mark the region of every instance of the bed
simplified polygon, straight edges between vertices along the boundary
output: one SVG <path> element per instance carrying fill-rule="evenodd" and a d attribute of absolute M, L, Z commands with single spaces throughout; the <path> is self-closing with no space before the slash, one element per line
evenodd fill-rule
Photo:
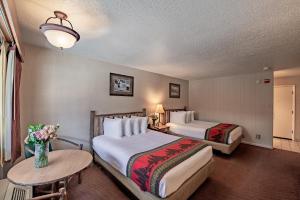
<path fill-rule="evenodd" d="M 158 194 L 155 195 L 152 193 L 141 190 L 139 186 L 126 176 L 126 171 L 128 174 L 128 164 L 130 159 L 140 152 L 146 152 L 150 150 L 157 149 L 162 145 L 167 145 L 177 141 L 183 140 L 186 138 L 161 133 L 156 131 L 150 130 L 143 134 L 117 139 L 103 135 L 103 122 L 104 118 L 109 118 L 127 116 L 145 116 L 146 113 L 144 108 L 142 112 L 119 113 L 115 114 L 96 115 L 95 111 L 91 111 L 90 118 L 90 137 L 91 151 L 93 154 L 94 162 L 100 165 L 108 171 L 130 191 L 139 199 L 152 200 L 166 199 L 164 200 L 186 199 L 204 182 L 211 173 L 214 167 L 214 165 L 211 146 L 203 145 L 202 149 L 179 164 L 169 170 L 162 178 L 159 182 Z"/>
<path fill-rule="evenodd" d="M 209 141 L 205 139 L 205 136 L 207 129 L 217 126 L 220 123 L 216 122 L 211 122 L 196 120 L 194 120 L 189 123 L 181 124 L 175 123 L 171 123 L 170 120 L 170 112 L 186 111 L 186 107 L 179 109 L 165 109 L 165 121 L 166 125 L 170 127 L 170 132 L 174 135 L 185 136 L 194 138 L 199 139 L 213 147 L 213 149 L 221 151 L 223 153 L 227 154 L 231 154 L 238 146 L 241 142 L 242 136 L 242 128 L 239 126 L 233 129 L 230 134 L 227 140 L 227 143 L 221 143 L 217 142 Z"/>

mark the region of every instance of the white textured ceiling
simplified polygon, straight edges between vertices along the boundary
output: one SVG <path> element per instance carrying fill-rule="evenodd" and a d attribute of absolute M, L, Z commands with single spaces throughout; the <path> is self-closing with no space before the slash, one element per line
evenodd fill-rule
<path fill-rule="evenodd" d="M 113 63 L 186 79 L 190 79 L 246 73 L 261 71 L 263 67 L 270 67 L 277 70 L 287 68 L 300 67 L 300 0 L 15 0 L 24 41 L 33 44 L 51 48 L 41 33 L 38 32 L 38 28 L 54 10 L 60 10 L 66 12 L 75 29 L 80 33 L 81 39 L 77 45 L 71 49 L 64 51 Z"/>

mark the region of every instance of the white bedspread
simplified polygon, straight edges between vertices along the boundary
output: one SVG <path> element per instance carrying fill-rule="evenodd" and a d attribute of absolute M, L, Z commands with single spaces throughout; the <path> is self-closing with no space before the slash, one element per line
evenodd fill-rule
<path fill-rule="evenodd" d="M 104 135 L 98 136 L 93 139 L 93 148 L 100 157 L 122 173 L 122 174 L 126 176 L 126 170 L 128 161 L 130 157 L 138 153 L 146 151 L 155 148 L 173 141 L 179 138 L 175 136 L 170 135 L 151 130 L 147 130 L 147 133 L 119 139 L 112 138 Z M 195 173 L 203 166 L 212 158 L 212 150 L 211 146 L 209 146 L 204 148 L 186 160 L 170 170 L 164 175 L 160 182 L 159 187 L 159 193 L 160 197 L 164 198 L 168 196 L 174 192 L 190 177 Z"/>
<path fill-rule="evenodd" d="M 171 131 L 177 134 L 186 136 L 202 139 L 206 138 L 205 137 L 205 133 L 207 129 L 217 125 L 218 124 L 220 123 L 215 122 L 209 122 L 197 120 L 195 120 L 190 123 L 182 124 L 168 123 L 167 126 L 169 126 Z M 240 127 L 238 127 L 232 131 L 228 139 L 228 143 L 230 144 L 232 143 L 242 135 L 242 128 Z"/>

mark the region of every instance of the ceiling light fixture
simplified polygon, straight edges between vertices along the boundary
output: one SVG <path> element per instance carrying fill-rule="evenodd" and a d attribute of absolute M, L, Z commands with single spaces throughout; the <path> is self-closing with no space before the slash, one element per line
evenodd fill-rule
<path fill-rule="evenodd" d="M 70 21 L 68 20 L 67 19 L 67 15 L 64 13 L 60 11 L 54 11 L 54 13 L 55 17 L 49 17 L 44 24 L 40 25 L 40 30 L 46 37 L 49 42 L 50 43 L 54 46 L 63 49 L 67 48 L 71 48 L 80 39 L 80 35 L 74 30 L 72 25 Z M 49 23 L 47 22 L 51 19 L 58 19 L 60 23 Z M 68 23 L 70 27 L 64 26 L 64 21 Z"/>

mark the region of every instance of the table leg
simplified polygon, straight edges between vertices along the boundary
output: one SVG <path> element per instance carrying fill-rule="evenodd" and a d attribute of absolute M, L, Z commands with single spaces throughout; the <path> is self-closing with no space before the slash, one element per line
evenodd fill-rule
<path fill-rule="evenodd" d="M 78 174 L 78 184 L 81 184 L 82 180 L 81 175 L 81 170 Z"/>
<path fill-rule="evenodd" d="M 63 186 L 64 190 L 64 196 L 63 200 L 67 200 L 68 198 L 68 194 L 67 193 L 68 187 L 69 177 L 66 177 L 64 181 L 64 188 Z"/>

